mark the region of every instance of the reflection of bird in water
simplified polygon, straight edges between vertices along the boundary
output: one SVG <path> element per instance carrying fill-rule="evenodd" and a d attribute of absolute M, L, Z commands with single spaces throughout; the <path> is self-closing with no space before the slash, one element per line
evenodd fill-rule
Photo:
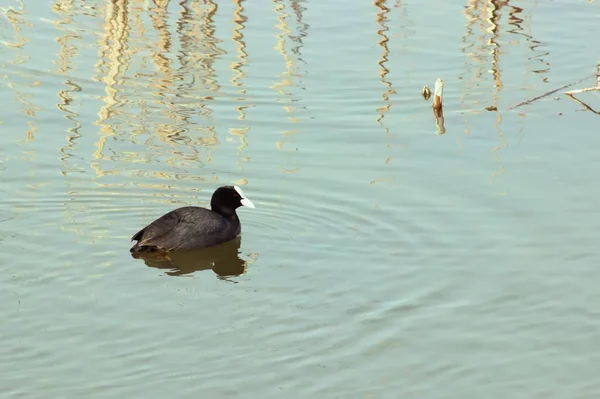
<path fill-rule="evenodd" d="M 221 186 L 213 194 L 211 200 L 211 210 L 205 208 L 192 206 L 178 208 L 162 216 L 135 234 L 132 238 L 137 243 L 129 250 L 133 253 L 138 252 L 163 252 L 204 248 L 214 246 L 233 239 L 241 233 L 241 226 L 239 218 L 236 213 L 236 209 L 242 206 L 253 208 L 255 207 L 238 186 Z"/>
<path fill-rule="evenodd" d="M 159 269 L 166 269 L 171 270 L 165 273 L 171 276 L 178 276 L 187 275 L 199 271 L 212 269 L 215 274 L 220 278 L 225 278 L 231 276 L 238 276 L 244 273 L 248 263 L 239 257 L 241 242 L 241 237 L 237 236 L 235 239 L 219 245 L 207 248 L 182 251 L 176 251 L 167 253 L 147 252 L 132 253 L 132 257 L 143 260 L 147 266 Z"/>

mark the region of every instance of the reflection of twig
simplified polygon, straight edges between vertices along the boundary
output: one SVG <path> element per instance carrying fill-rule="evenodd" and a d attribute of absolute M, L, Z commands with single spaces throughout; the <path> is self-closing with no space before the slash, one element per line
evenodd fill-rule
<path fill-rule="evenodd" d="M 564 93 L 567 95 L 571 98 L 579 103 L 587 109 L 592 112 L 598 115 L 600 115 L 600 111 L 596 111 L 593 109 L 588 105 L 582 101 L 572 95 L 573 94 L 568 93 Z M 600 90 L 600 86 L 599 88 L 594 88 L 594 90 Z"/>
<path fill-rule="evenodd" d="M 439 77 L 435 83 L 434 96 L 432 108 L 436 125 L 436 134 L 440 135 L 446 132 L 444 124 L 443 109 L 443 82 Z"/>
<path fill-rule="evenodd" d="M 509 110 L 519 107 L 523 105 L 529 104 L 542 98 L 546 97 L 559 91 L 563 89 L 571 86 L 581 82 L 592 77 L 596 76 L 594 73 L 593 75 L 587 76 L 576 81 L 563 86 L 553 90 L 545 93 L 532 99 L 524 101 L 520 103 L 509 108 Z"/>
<path fill-rule="evenodd" d="M 596 86 L 588 88 L 580 89 L 565 92 L 563 93 L 567 95 L 574 100 L 578 102 L 587 109 L 596 114 L 600 116 L 600 111 L 596 111 L 588 105 L 574 96 L 573 94 L 577 94 L 582 93 L 594 91 L 600 91 L 600 63 L 597 64 L 596 82 Z"/>
<path fill-rule="evenodd" d="M 433 111 L 434 117 L 436 124 L 436 134 L 440 135 L 445 133 L 446 132 L 444 124 L 443 108 L 441 107 L 437 108 L 433 107 Z"/>

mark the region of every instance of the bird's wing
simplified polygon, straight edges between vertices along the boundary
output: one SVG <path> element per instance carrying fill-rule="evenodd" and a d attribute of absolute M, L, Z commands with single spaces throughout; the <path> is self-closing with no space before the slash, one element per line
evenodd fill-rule
<path fill-rule="evenodd" d="M 223 225 L 223 220 L 221 216 L 207 209 L 198 207 L 184 207 L 172 211 L 162 216 L 140 231 L 133 236 L 131 240 L 137 240 L 139 246 L 149 246 L 156 245 L 168 250 L 177 248 L 187 235 L 195 231 L 204 235 L 211 235 L 219 232 Z M 201 226 L 201 230 L 198 230 L 196 226 Z"/>

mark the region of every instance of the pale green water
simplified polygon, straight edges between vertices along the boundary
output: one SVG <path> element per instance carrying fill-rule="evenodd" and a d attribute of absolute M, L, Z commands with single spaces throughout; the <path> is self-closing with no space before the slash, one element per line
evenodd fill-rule
<path fill-rule="evenodd" d="M 106 1 L 2 2 L 0 61 L 2 72 L 0 156 L 0 398 L 306 398 L 597 398 L 600 394 L 599 228 L 600 118 L 560 92 L 511 111 L 510 106 L 594 73 L 600 54 L 600 3 L 587 1 L 504 1 L 432 2 L 291 1 L 201 2 Z M 239 183 L 258 208 L 240 210 L 243 238 L 197 259 L 179 259 L 183 270 L 160 269 L 131 258 L 129 238 L 142 226 L 174 207 L 186 204 L 206 206 L 214 188 L 229 183 Z M 419 95 L 424 84 L 432 88 L 436 77 L 444 78 L 445 135 L 437 135 L 430 104 Z M 599 92 L 579 96 L 600 110 Z M 569 89 L 594 86 L 593 77 Z"/>

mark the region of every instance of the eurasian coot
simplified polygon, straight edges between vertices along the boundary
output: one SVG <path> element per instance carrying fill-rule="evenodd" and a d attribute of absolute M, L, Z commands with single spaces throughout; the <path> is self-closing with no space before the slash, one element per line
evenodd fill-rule
<path fill-rule="evenodd" d="M 221 186 L 213 194 L 211 200 L 211 210 L 202 207 L 188 206 L 179 208 L 169 212 L 156 220 L 141 230 L 132 237 L 132 241 L 138 241 L 130 250 L 131 253 L 182 250 L 203 248 L 213 246 L 231 240 L 240 234 L 241 230 L 240 221 L 236 213 L 236 209 L 241 206 L 254 208 L 253 203 L 245 197 L 241 189 L 236 186 Z"/>

